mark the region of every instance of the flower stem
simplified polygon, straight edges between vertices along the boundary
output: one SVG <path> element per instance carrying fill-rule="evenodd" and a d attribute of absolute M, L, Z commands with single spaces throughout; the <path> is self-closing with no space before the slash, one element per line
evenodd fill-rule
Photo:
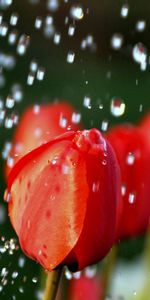
<path fill-rule="evenodd" d="M 113 247 L 108 255 L 105 259 L 104 263 L 103 276 L 103 294 L 102 299 L 106 299 L 109 288 L 110 281 L 112 276 L 112 274 L 115 264 L 117 256 L 117 247 L 116 245 L 114 246 Z"/>
<path fill-rule="evenodd" d="M 62 272 L 62 268 L 58 268 L 58 269 L 48 273 L 46 281 L 46 285 L 44 294 L 43 299 L 44 300 L 55 300 L 56 298 L 58 288 Z"/>

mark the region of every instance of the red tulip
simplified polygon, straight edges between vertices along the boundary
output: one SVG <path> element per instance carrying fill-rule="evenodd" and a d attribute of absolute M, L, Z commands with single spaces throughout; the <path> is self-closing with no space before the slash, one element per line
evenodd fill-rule
<path fill-rule="evenodd" d="M 145 136 L 147 143 L 147 148 L 148 146 L 150 150 L 150 113 L 148 113 L 143 119 L 140 125 L 140 128 Z"/>
<path fill-rule="evenodd" d="M 10 202 L 9 203 L 9 215 L 13 226 L 19 238 L 21 246 L 27 255 L 39 262 L 42 266 L 50 271 L 60 265 L 67 265 L 73 270 L 81 269 L 88 265 L 95 263 L 104 257 L 111 247 L 114 241 L 116 221 L 116 211 L 118 192 L 118 182 L 119 172 L 117 162 L 113 151 L 110 145 L 104 139 L 99 131 L 95 129 L 67 133 L 47 143 L 25 155 L 14 167 L 9 177 Z"/>
<path fill-rule="evenodd" d="M 129 237 L 136 236 L 144 232 L 148 225 L 150 214 L 150 203 L 149 199 L 150 189 L 149 179 L 150 161 L 150 157 L 147 145 L 147 142 L 143 134 L 139 128 L 126 125 L 127 126 L 119 126 L 113 129 L 108 133 L 107 137 L 110 143 L 114 149 L 121 169 L 122 191 L 123 209 L 121 219 L 118 227 L 117 236 L 122 237 Z"/>
<path fill-rule="evenodd" d="M 103 289 L 102 284 L 102 279 L 100 282 L 100 279 L 98 275 L 94 276 L 95 277 L 89 278 L 87 277 L 82 275 L 81 278 L 71 280 L 70 284 L 69 293 L 69 300 L 98 300 L 102 299 L 102 293 Z"/>
<path fill-rule="evenodd" d="M 69 130 L 79 130 L 81 127 L 79 123 L 80 119 L 80 115 L 76 113 L 74 108 L 68 103 L 63 102 L 61 103 L 47 104 L 39 106 L 37 105 L 29 107 L 24 113 L 21 118 L 18 126 L 15 132 L 12 143 L 12 147 L 7 164 L 5 170 L 6 178 L 7 178 L 12 168 L 17 161 L 24 155 L 42 144 L 59 135 Z"/>

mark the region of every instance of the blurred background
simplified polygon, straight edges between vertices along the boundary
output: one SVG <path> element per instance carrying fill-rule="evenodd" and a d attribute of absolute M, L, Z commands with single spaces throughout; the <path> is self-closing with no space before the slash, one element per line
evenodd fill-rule
<path fill-rule="evenodd" d="M 0 0 L 0 151 L 0 280 L 0 299 L 41 299 L 41 272 L 39 266 L 24 256 L 21 251 L 15 234 L 11 227 L 7 214 L 7 205 L 2 201 L 6 185 L 3 173 L 3 168 L 12 136 L 21 115 L 29 105 L 47 103 L 59 99 L 64 99 L 72 103 L 79 113 L 86 128 L 96 127 L 104 132 L 109 128 L 117 123 L 128 122 L 137 123 L 150 108 L 150 84 L 149 57 L 150 41 L 149 37 L 150 27 L 150 3 L 146 0 L 115 1 L 105 0 L 98 1 L 94 0 L 73 1 L 67 0 Z M 119 246 L 118 263 L 114 271 L 113 282 L 110 288 L 110 296 L 116 297 L 115 299 L 133 299 L 137 296 L 139 287 L 145 279 L 145 272 L 141 257 L 144 245 L 144 235 L 139 238 L 121 242 Z M 116 103 L 119 104 L 120 109 L 116 111 Z M 130 278 L 131 285 L 125 278 Z M 118 298 L 124 296 L 128 298 Z"/>

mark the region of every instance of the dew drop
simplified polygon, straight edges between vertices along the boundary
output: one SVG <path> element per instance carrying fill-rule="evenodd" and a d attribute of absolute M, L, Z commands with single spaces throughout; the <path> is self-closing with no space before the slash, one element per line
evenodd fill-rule
<path fill-rule="evenodd" d="M 89 109 L 91 109 L 91 97 L 87 95 L 86 95 L 83 100 L 83 106 Z"/>
<path fill-rule="evenodd" d="M 12 278 L 15 279 L 18 277 L 18 272 L 16 271 L 15 270 L 12 274 Z"/>
<path fill-rule="evenodd" d="M 1 22 L 0 27 L 0 36 L 5 37 L 7 35 L 8 29 L 8 24 L 4 22 Z"/>
<path fill-rule="evenodd" d="M 98 192 L 100 187 L 100 183 L 98 182 L 93 182 L 92 186 L 92 190 L 94 194 L 95 193 Z"/>
<path fill-rule="evenodd" d="M 8 97 L 7 95 L 5 106 L 10 109 L 14 107 L 15 102 L 14 98 L 10 95 Z"/>
<path fill-rule="evenodd" d="M 73 275 L 73 278 L 77 280 L 81 278 L 81 273 L 82 275 L 81 271 L 77 271 L 79 272 L 75 272 L 71 275 Z"/>
<path fill-rule="evenodd" d="M 101 129 L 104 133 L 105 132 L 108 130 L 108 124 L 109 126 L 108 120 L 103 120 L 101 125 Z"/>
<path fill-rule="evenodd" d="M 36 72 L 38 68 L 38 64 L 37 61 L 33 60 L 32 60 L 30 64 L 30 71 L 32 72 Z"/>
<path fill-rule="evenodd" d="M 124 184 L 122 184 L 121 189 L 121 195 L 124 196 L 125 196 L 126 192 L 126 185 Z"/>
<path fill-rule="evenodd" d="M 9 33 L 8 38 L 8 42 L 10 45 L 14 45 L 16 43 L 18 36 L 18 32 L 15 28 L 15 30 L 13 30 Z"/>
<path fill-rule="evenodd" d="M 116 33 L 112 36 L 111 41 L 111 45 L 112 49 L 117 50 L 118 50 L 122 47 L 123 43 L 123 35 L 119 33 Z"/>
<path fill-rule="evenodd" d="M 118 117 L 119 117 L 123 115 L 125 111 L 125 106 L 126 108 L 125 104 L 121 99 L 117 98 L 113 98 L 111 101 L 110 110 L 113 116 Z"/>
<path fill-rule="evenodd" d="M 88 267 L 86 267 L 84 271 L 86 277 L 88 278 L 92 278 L 96 275 L 97 271 L 97 267 L 94 265 L 95 266 L 90 267 L 92 266 Z"/>
<path fill-rule="evenodd" d="M 71 64 L 74 62 L 75 57 L 75 53 L 73 51 L 69 51 L 67 55 L 67 62 Z"/>
<path fill-rule="evenodd" d="M 121 9 L 120 13 L 121 17 L 126 18 L 128 16 L 129 10 L 129 5 L 127 3 L 125 4 L 121 7 Z"/>
<path fill-rule="evenodd" d="M 133 165 L 135 161 L 135 157 L 134 153 L 129 152 L 127 156 L 126 163 L 129 165 Z"/>
<path fill-rule="evenodd" d="M 6 9 L 10 6 L 12 5 L 13 1 L 14 0 L 1 0 L 0 3 L 0 8 L 2 9 Z"/>
<path fill-rule="evenodd" d="M 27 85 L 31 86 L 32 85 L 33 85 L 35 78 L 35 73 L 33 72 L 29 72 L 27 79 Z"/>
<path fill-rule="evenodd" d="M 33 277 L 32 280 L 33 283 L 37 283 L 38 282 L 38 278 L 37 277 Z"/>
<path fill-rule="evenodd" d="M 78 113 L 73 112 L 71 120 L 73 124 L 77 124 L 80 123 L 81 119 L 81 115 L 82 114 Z"/>
<path fill-rule="evenodd" d="M 59 122 L 60 127 L 62 128 L 66 128 L 67 127 L 67 123 L 68 123 L 67 119 L 61 114 Z"/>
<path fill-rule="evenodd" d="M 146 63 L 147 59 L 147 50 L 145 46 L 141 43 L 136 44 L 133 48 L 132 53 L 132 54 L 134 61 L 138 63 L 139 64 L 140 64 L 142 71 L 144 67 L 144 69 L 145 69 L 147 62 Z"/>
<path fill-rule="evenodd" d="M 48 0 L 47 3 L 47 9 L 53 12 L 57 11 L 59 7 L 59 1 L 57 0 Z"/>
<path fill-rule="evenodd" d="M 30 41 L 30 36 L 25 34 L 24 34 L 20 36 L 17 47 L 17 53 L 21 56 L 25 55 L 26 52 L 28 47 L 29 47 Z"/>
<path fill-rule="evenodd" d="M 69 36 L 73 36 L 75 32 L 75 25 L 70 25 L 68 29 L 68 34 Z"/>
<path fill-rule="evenodd" d="M 21 102 L 23 98 L 23 92 L 22 88 L 20 84 L 14 84 L 11 89 L 12 93 L 12 96 L 16 102 Z"/>
<path fill-rule="evenodd" d="M 34 27 L 37 29 L 40 29 L 42 26 L 43 21 L 42 17 L 38 16 L 35 21 Z"/>
<path fill-rule="evenodd" d="M 18 13 L 13 13 L 10 18 L 10 25 L 12 26 L 16 26 L 18 21 L 19 16 Z"/>
<path fill-rule="evenodd" d="M 130 193 L 129 196 L 128 200 L 130 204 L 133 204 L 135 202 L 136 196 L 134 192 L 132 193 Z"/>
<path fill-rule="evenodd" d="M 44 79 L 45 73 L 45 68 L 41 67 L 39 67 L 37 73 L 37 80 L 42 81 Z"/>
<path fill-rule="evenodd" d="M 54 44 L 58 45 L 60 43 L 61 39 L 61 34 L 59 33 L 55 33 L 54 36 Z"/>
<path fill-rule="evenodd" d="M 73 277 L 72 273 L 69 271 L 67 267 L 65 267 L 65 272 L 64 272 L 66 279 L 71 280 Z"/>
<path fill-rule="evenodd" d="M 23 268 L 25 264 L 25 258 L 22 256 L 20 256 L 18 262 L 18 266 L 21 268 Z"/>
<path fill-rule="evenodd" d="M 137 22 L 135 27 L 136 29 L 136 31 L 141 32 L 143 32 L 145 30 L 146 26 L 146 21 L 144 20 L 140 20 L 138 21 Z"/>
<path fill-rule="evenodd" d="M 77 20 L 81 20 L 84 16 L 84 14 L 82 6 L 78 5 L 74 6 L 72 6 L 70 10 L 70 15 L 73 19 Z"/>

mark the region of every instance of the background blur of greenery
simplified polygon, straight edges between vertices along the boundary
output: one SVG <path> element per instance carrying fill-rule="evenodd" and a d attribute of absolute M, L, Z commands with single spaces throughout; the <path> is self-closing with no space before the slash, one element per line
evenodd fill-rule
<path fill-rule="evenodd" d="M 138 42 L 142 42 L 147 48 L 149 53 L 150 41 L 149 37 L 150 27 L 149 17 L 150 15 L 150 3 L 146 0 L 132 0 L 128 1 L 129 7 L 129 14 L 127 18 L 123 19 L 120 15 L 120 10 L 125 1 L 95 0 L 80 1 L 85 9 L 89 8 L 89 14 L 86 14 L 82 21 L 76 22 L 76 32 L 73 38 L 69 38 L 67 32 L 68 26 L 64 25 L 64 19 L 68 15 L 70 6 L 78 1 L 68 1 L 68 4 L 61 0 L 61 5 L 58 11 L 54 14 L 54 18 L 57 30 L 61 33 L 61 41 L 59 45 L 54 45 L 53 40 L 46 39 L 43 35 L 41 30 L 37 32 L 34 28 L 34 23 L 37 16 L 45 16 L 49 13 L 46 8 L 46 1 L 41 0 L 39 4 L 32 5 L 26 0 L 14 0 L 13 5 L 7 10 L 3 12 L 5 20 L 9 20 L 11 12 L 19 12 L 19 21 L 17 27 L 19 32 L 31 35 L 31 44 L 25 57 L 17 57 L 17 63 L 15 68 L 11 71 L 6 71 L 6 84 L 4 88 L 0 90 L 0 94 L 5 98 L 9 94 L 10 88 L 13 83 L 18 83 L 22 84 L 24 93 L 24 98 L 22 102 L 17 104 L 15 108 L 19 114 L 23 112 L 25 108 L 34 103 L 43 103 L 51 101 L 55 98 L 66 99 L 70 101 L 82 115 L 83 122 L 87 128 L 94 127 L 101 128 L 101 124 L 103 120 L 109 120 L 109 126 L 122 122 L 137 122 L 148 110 L 150 106 L 150 80 L 149 65 L 146 71 L 142 72 L 137 64 L 132 60 L 132 47 Z M 39 276 L 39 265 L 26 258 L 24 268 L 18 267 L 18 258 L 23 255 L 19 249 L 14 255 L 0 254 L 0 271 L 4 266 L 8 269 L 9 273 L 7 277 L 8 283 L 0 294 L 0 299 L 15 299 L 35 299 L 35 291 L 38 287 L 40 281 Z M 40 65 L 46 68 L 46 72 L 45 79 L 41 82 L 36 81 L 31 87 L 26 85 L 26 81 L 29 70 L 29 64 L 33 58 L 37 60 Z M 120 255 L 125 259 L 132 259 L 133 255 L 137 254 L 142 251 L 143 243 L 143 236 L 141 238 L 123 242 L 120 246 Z M 110 110 L 110 102 L 113 97 L 120 97 L 126 104 L 125 114 L 121 117 L 117 118 L 111 115 Z M 88 50 L 81 50 L 80 45 L 81 41 L 88 33 L 94 36 L 97 46 L 97 51 L 93 53 Z M 124 35 L 124 43 L 121 51 L 114 51 L 110 46 L 110 40 L 112 36 L 116 31 Z M 8 239 L 15 236 L 8 219 L 7 214 L 5 220 L 0 226 L 0 236 L 4 236 Z M 5 142 L 10 140 L 13 130 L 5 129 L 1 125 L 0 130 L 0 149 L 2 150 Z M 0 209 L 4 206 L 3 201 L 3 196 L 5 185 L 3 174 L 3 162 L 1 159 L 0 164 Z M 5 38 L 0 38 L 0 52 L 11 53 L 16 53 L 16 47 L 9 46 Z M 135 32 L 135 23 L 142 18 L 146 21 L 146 30 L 142 33 Z M 92 109 L 83 108 L 83 99 L 85 95 L 91 96 Z M 75 60 L 73 64 L 69 64 L 65 61 L 69 50 L 75 51 Z M 18 270 L 19 274 L 12 285 L 11 273 Z M 31 279 L 38 277 L 38 282 L 34 283 Z M 139 108 L 142 103 L 144 109 L 140 113 Z M 99 109 L 99 103 L 103 104 L 104 109 Z M 23 287 L 24 292 L 21 292 L 20 287 Z M 112 75 L 108 79 L 108 74 Z"/>

